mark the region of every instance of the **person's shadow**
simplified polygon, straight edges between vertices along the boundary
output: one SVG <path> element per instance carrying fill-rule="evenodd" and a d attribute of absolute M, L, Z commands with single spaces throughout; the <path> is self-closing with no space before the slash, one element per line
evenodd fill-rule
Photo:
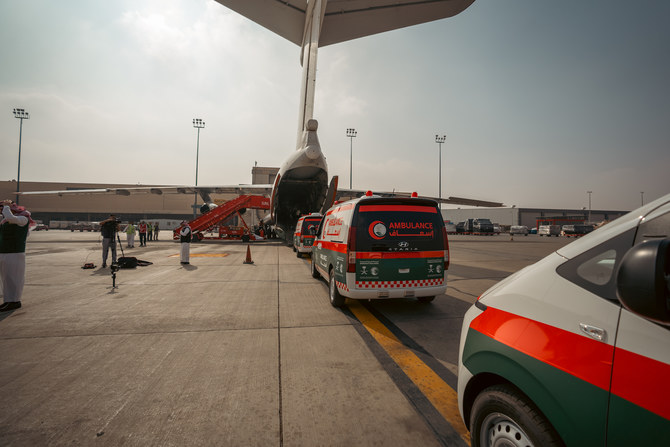
<path fill-rule="evenodd" d="M 0 313 L 0 322 L 1 322 L 12 314 L 17 310 L 20 310 L 20 307 L 19 309 L 15 309 L 5 312 Z"/>
<path fill-rule="evenodd" d="M 185 269 L 185 270 L 192 271 L 197 270 L 198 268 L 197 266 L 190 264 L 181 264 L 181 267 Z"/>

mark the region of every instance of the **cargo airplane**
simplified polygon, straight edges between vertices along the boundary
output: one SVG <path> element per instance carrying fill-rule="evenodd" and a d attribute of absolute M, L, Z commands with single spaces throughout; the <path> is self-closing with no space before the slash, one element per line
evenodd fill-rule
<path fill-rule="evenodd" d="M 136 193 L 198 193 L 205 203 L 201 209 L 204 213 L 214 207 L 210 195 L 225 193 L 270 195 L 271 200 L 270 214 L 264 222 L 273 224 L 289 239 L 300 215 L 329 208 L 337 197 L 358 195 L 364 191 L 337 188 L 337 175 L 328 182 L 327 164 L 317 136 L 318 123 L 313 117 L 317 54 L 319 47 L 333 44 L 395 29 L 454 16 L 469 7 L 475 0 L 221 0 L 215 0 L 220 3 L 301 47 L 300 60 L 302 67 L 301 95 L 296 149 L 282 165 L 272 185 L 182 186 L 115 188 L 38 192 L 27 192 L 23 194 L 113 194 L 128 195 Z M 446 199 L 435 199 L 443 203 L 493 207 L 502 206 L 501 203 L 450 197 Z M 374 191 L 380 195 L 406 196 L 410 193 Z"/>

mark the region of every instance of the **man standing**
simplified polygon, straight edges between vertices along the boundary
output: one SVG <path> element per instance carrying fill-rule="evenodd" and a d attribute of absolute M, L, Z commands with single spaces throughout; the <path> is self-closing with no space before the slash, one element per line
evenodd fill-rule
<path fill-rule="evenodd" d="M 2 281 L 4 302 L 0 307 L 0 312 L 7 312 L 21 307 L 21 297 L 25 280 L 25 248 L 29 227 L 34 223 L 30 217 L 30 213 L 23 207 L 16 205 L 10 200 L 1 201 L 2 209 L 2 219 L 0 223 L 0 277 Z"/>
<path fill-rule="evenodd" d="M 160 231 L 159 227 L 159 223 L 157 222 L 155 222 L 154 227 L 154 240 L 157 241 L 158 241 L 159 231 Z"/>
<path fill-rule="evenodd" d="M 180 231 L 181 255 L 181 264 L 189 264 L 190 250 L 190 246 L 192 231 L 190 227 L 186 221 L 182 222 L 182 227 Z"/>
<path fill-rule="evenodd" d="M 139 225 L 138 226 L 138 230 L 140 238 L 140 246 L 146 246 L 147 236 L 148 227 L 145 221 L 141 221 Z"/>
<path fill-rule="evenodd" d="M 114 214 L 110 214 L 110 217 L 100 223 L 103 240 L 102 245 L 103 254 L 102 252 L 102 265 L 103 269 L 107 266 L 106 262 L 109 250 L 111 247 L 112 255 L 112 263 L 116 263 L 117 256 L 116 249 L 116 233 L 119 229 L 119 225 Z"/>
<path fill-rule="evenodd" d="M 125 232 L 127 236 L 127 247 L 130 248 L 134 248 L 134 240 L 136 232 L 135 225 L 134 227 L 134 222 L 130 221 L 127 227 L 126 228 Z"/>

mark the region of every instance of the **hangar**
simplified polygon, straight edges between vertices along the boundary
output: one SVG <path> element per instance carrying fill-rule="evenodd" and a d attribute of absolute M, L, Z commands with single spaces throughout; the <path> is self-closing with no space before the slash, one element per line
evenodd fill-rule
<path fill-rule="evenodd" d="M 97 222 L 105 219 L 113 213 L 123 221 L 158 220 L 180 221 L 193 219 L 194 194 L 154 194 L 148 193 L 128 195 L 101 194 L 93 195 L 40 195 L 20 196 L 19 203 L 31 211 L 33 219 L 40 220 L 46 224 L 53 222 Z M 87 189 L 122 188 L 149 186 L 167 186 L 162 185 L 44 182 L 21 181 L 20 188 L 22 192 L 35 191 L 53 191 Z M 252 170 L 252 184 L 271 184 L 279 168 L 254 166 Z M 0 181 L 0 198 L 16 199 L 16 181 Z M 266 211 L 256 210 L 247 210 L 243 217 L 248 224 L 255 225 L 264 215 Z M 211 194 L 215 203 L 222 203 L 238 196 L 232 194 Z M 202 200 L 198 197 L 197 208 L 202 204 Z"/>
<path fill-rule="evenodd" d="M 513 206 L 500 208 L 473 208 L 443 209 L 442 212 L 444 219 L 456 223 L 472 218 L 487 218 L 501 226 L 524 225 L 531 229 L 543 224 L 555 224 L 559 225 L 585 223 L 583 222 L 598 223 L 605 221 L 611 221 L 628 213 L 630 211 L 612 210 L 566 209 L 552 208 L 526 208 Z"/>
<path fill-rule="evenodd" d="M 31 211 L 34 219 L 42 221 L 47 224 L 53 221 L 93 222 L 103 220 L 111 213 L 115 214 L 125 221 L 154 220 L 158 219 L 179 221 L 192 219 L 194 195 L 186 194 L 137 194 L 128 196 L 114 195 L 66 195 L 22 196 L 19 202 Z M 474 208 L 442 209 L 443 218 L 456 223 L 471 218 L 488 218 L 493 222 L 504 226 L 515 225 L 525 225 L 531 228 L 536 227 L 543 222 L 559 224 L 559 225 L 589 221 L 589 212 L 591 222 L 611 221 L 627 213 L 629 211 L 573 209 L 509 207 L 499 208 Z M 20 186 L 23 192 L 32 191 L 65 190 L 119 187 L 158 186 L 162 185 L 113 184 L 50 182 L 30 182 L 23 181 Z M 252 170 L 252 184 L 272 184 L 279 168 L 254 166 Z M 14 199 L 16 190 L 16 181 L 0 181 L 0 197 Z M 263 217 L 264 211 L 256 210 L 248 210 L 244 217 L 248 224 L 254 225 Z M 217 202 L 222 203 L 237 196 L 230 194 L 217 194 L 212 197 Z"/>

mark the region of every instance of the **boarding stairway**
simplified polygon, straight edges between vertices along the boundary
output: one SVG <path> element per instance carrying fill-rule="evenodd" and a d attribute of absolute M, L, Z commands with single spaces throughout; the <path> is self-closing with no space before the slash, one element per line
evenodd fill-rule
<path fill-rule="evenodd" d="M 246 228 L 249 234 L 251 233 L 239 212 L 249 208 L 254 209 L 270 209 L 270 199 L 264 196 L 250 195 L 242 195 L 238 197 L 230 200 L 203 214 L 188 222 L 192 232 L 193 237 L 201 241 L 204 237 L 204 233 L 214 228 L 235 214 L 239 216 L 240 220 Z M 183 225 L 181 225 L 173 231 L 173 239 L 178 240 Z"/>

